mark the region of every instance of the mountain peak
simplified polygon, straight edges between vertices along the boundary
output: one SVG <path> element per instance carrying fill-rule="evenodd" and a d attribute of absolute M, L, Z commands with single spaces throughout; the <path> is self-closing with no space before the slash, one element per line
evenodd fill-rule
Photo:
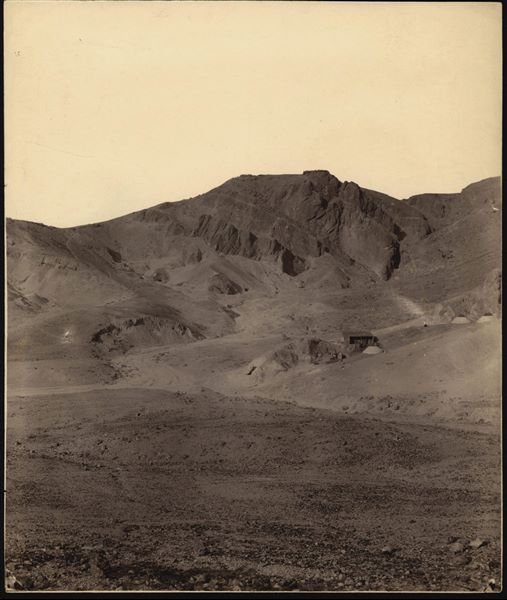
<path fill-rule="evenodd" d="M 315 170 L 307 170 L 303 171 L 302 175 L 317 175 L 331 177 L 335 177 L 327 170 L 321 169 L 317 169 Z"/>

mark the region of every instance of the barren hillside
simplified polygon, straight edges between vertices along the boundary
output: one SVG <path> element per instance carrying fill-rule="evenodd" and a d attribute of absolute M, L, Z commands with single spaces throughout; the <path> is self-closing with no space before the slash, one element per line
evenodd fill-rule
<path fill-rule="evenodd" d="M 241 175 L 198 197 L 153 207 L 106 222 L 64 229 L 7 219 L 8 364 L 7 369 L 7 566 L 11 584 L 17 590 L 383 590 L 440 591 L 500 589 L 500 550 L 501 194 L 499 177 L 475 183 L 456 194 L 422 194 L 402 201 L 336 178 L 327 171 L 307 171 L 299 175 Z"/>

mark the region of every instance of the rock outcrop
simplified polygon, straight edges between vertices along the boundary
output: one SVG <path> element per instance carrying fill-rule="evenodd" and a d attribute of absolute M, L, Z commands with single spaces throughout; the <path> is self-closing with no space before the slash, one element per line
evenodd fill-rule
<path fill-rule="evenodd" d="M 26 343 L 29 320 L 37 316 L 36 337 L 41 345 L 54 339 L 59 349 L 61 336 L 53 336 L 44 314 L 53 309 L 73 322 L 86 318 L 87 344 L 93 334 L 112 323 L 117 327 L 101 337 L 113 346 L 137 343 L 157 345 L 161 339 L 179 342 L 183 337 L 172 327 L 181 322 L 193 332 L 183 340 L 220 337 L 247 326 L 248 318 L 238 319 L 238 314 L 224 309 L 221 295 L 240 296 L 233 301 L 240 303 L 257 294 L 296 294 L 306 301 L 314 291 L 323 290 L 322 311 L 333 310 L 331 294 L 386 282 L 406 297 L 446 305 L 452 310 L 468 310 L 474 318 L 485 312 L 498 313 L 499 286 L 495 275 L 486 281 L 486 276 L 499 266 L 501 211 L 499 177 L 473 184 L 454 195 L 425 194 L 400 201 L 352 182 L 341 181 L 325 169 L 292 175 L 241 175 L 193 199 L 162 204 L 102 223 L 62 229 L 7 219 L 7 260 L 10 315 L 18 315 L 23 326 L 10 333 L 12 343 Z M 132 317 L 146 318 L 143 326 L 126 327 L 124 322 Z M 276 318 L 283 322 L 283 305 Z"/>
<path fill-rule="evenodd" d="M 364 268 L 382 279 L 388 279 L 399 265 L 403 241 L 407 236 L 416 241 L 432 232 L 426 217 L 419 210 L 380 193 L 364 189 L 352 182 L 342 182 L 327 171 L 306 171 L 301 175 L 244 175 L 230 180 L 207 193 L 185 202 L 163 204 L 131 216 L 145 223 L 164 223 L 165 234 L 194 236 L 203 240 L 215 251 L 224 254 L 239 255 L 258 260 L 267 259 L 277 261 L 284 272 L 294 277 L 308 268 L 308 259 L 328 254 Z"/>

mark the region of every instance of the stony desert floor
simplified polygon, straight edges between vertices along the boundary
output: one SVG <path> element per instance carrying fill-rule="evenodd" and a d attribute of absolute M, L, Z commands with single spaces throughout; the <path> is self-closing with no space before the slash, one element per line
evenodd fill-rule
<path fill-rule="evenodd" d="M 226 397 L 203 387 L 198 394 L 139 388 L 99 389 L 95 390 L 11 396 L 8 403 L 7 478 L 7 529 L 6 566 L 22 587 L 28 590 L 448 590 L 481 590 L 500 586 L 500 483 L 499 426 L 491 423 L 445 425 L 391 417 L 385 418 L 303 406 L 260 398 Z"/>

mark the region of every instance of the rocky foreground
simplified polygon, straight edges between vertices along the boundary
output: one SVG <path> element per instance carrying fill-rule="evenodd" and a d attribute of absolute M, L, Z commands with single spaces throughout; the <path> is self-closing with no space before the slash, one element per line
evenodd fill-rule
<path fill-rule="evenodd" d="M 98 390 L 94 392 L 12 399 L 9 406 L 7 506 L 7 565 L 14 588 L 30 590 L 416 590 L 496 590 L 500 584 L 500 499 L 498 431 L 491 427 L 476 425 L 475 430 L 392 422 L 262 400 L 231 399 L 205 390 L 197 396 L 153 390 Z"/>

